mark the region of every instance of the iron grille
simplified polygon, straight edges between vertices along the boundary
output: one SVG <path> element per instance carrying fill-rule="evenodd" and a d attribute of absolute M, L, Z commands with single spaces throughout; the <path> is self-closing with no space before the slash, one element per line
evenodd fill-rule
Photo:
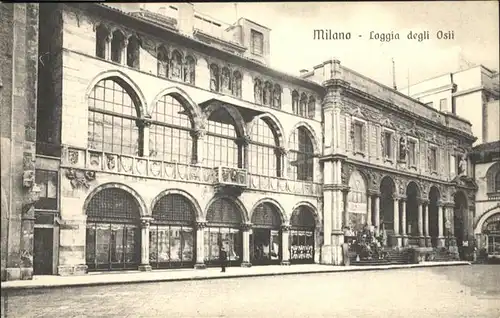
<path fill-rule="evenodd" d="M 96 220 L 110 219 L 119 220 L 136 220 L 140 218 L 139 208 L 136 200 L 132 195 L 121 189 L 111 188 L 102 190 L 93 197 L 89 203 L 86 211 L 88 218 Z"/>
<path fill-rule="evenodd" d="M 153 211 L 153 217 L 155 221 L 191 223 L 194 221 L 195 217 L 194 207 L 193 207 L 192 203 L 183 196 L 178 194 L 168 194 L 160 199 L 155 205 Z"/>
<path fill-rule="evenodd" d="M 233 202 L 225 198 L 221 198 L 212 203 L 212 204 L 209 208 L 207 214 L 207 222 L 211 223 L 234 224 L 238 224 L 238 225 L 242 223 L 241 214 L 239 209 Z"/>
<path fill-rule="evenodd" d="M 255 209 L 252 216 L 252 223 L 257 226 L 262 226 L 279 227 L 281 224 L 281 220 L 277 210 L 274 206 L 268 203 L 261 203 Z"/>

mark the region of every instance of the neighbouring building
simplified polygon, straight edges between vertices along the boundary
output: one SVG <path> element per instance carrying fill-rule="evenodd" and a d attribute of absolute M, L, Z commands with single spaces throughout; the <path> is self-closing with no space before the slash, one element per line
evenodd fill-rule
<path fill-rule="evenodd" d="M 72 275 L 95 271 L 188 267 L 203 268 L 217 264 L 220 246 L 227 248 L 230 265 L 242 266 L 276 264 L 316 263 L 342 265 L 345 227 L 355 232 L 367 225 L 387 234 L 389 248 L 413 247 L 432 250 L 472 239 L 476 185 L 472 178 L 472 165 L 467 156 L 474 141 L 469 122 L 449 112 L 439 111 L 341 65 L 338 60 L 325 61 L 297 77 L 277 71 L 269 67 L 269 29 L 243 17 L 229 26 L 196 12 L 192 4 L 180 3 L 152 12 L 140 7 L 126 12 L 100 3 L 39 4 L 37 93 L 37 105 L 31 103 L 30 114 L 37 114 L 35 180 L 39 200 L 35 204 L 33 248 L 25 253 L 32 255 L 34 274 Z M 7 261 L 21 251 L 18 243 L 4 240 L 5 235 L 22 236 L 10 217 L 9 231 L 2 230 L 2 273 L 18 264 Z M 24 10 L 32 4 L 1 4 L 12 11 Z M 15 170 L 5 182 L 19 181 L 23 171 Z M 4 173 L 2 169 L 2 221 L 4 216 Z M 2 78 L 4 90 L 10 89 L 9 78 Z M 6 202 L 19 202 L 8 192 Z M 29 189 L 18 185 L 15 194 Z M 15 158 L 21 165 L 22 155 Z"/>
<path fill-rule="evenodd" d="M 473 134 L 477 139 L 474 145 L 495 141 L 500 139 L 499 125 L 498 124 L 500 116 L 499 105 L 499 97 L 500 93 L 499 84 L 499 72 L 491 70 L 482 65 L 477 65 L 463 70 L 434 77 L 402 89 L 400 91 L 418 100 L 427 105 L 443 112 L 448 112 L 454 114 L 471 122 Z"/>

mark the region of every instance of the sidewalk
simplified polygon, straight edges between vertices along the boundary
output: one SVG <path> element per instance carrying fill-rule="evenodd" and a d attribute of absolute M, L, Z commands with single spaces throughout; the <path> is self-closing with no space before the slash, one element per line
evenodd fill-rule
<path fill-rule="evenodd" d="M 423 267 L 470 265 L 470 262 L 458 261 L 448 261 L 446 262 L 425 262 L 418 264 L 386 265 L 370 266 L 338 266 L 314 264 L 306 265 L 298 265 L 282 266 L 278 265 L 262 266 L 256 266 L 248 268 L 238 267 L 229 267 L 225 273 L 221 273 L 219 268 L 209 268 L 202 270 L 190 269 L 156 270 L 149 272 L 130 271 L 120 272 L 108 272 L 90 273 L 86 275 L 76 276 L 57 276 L 53 275 L 41 276 L 36 276 L 31 280 L 9 281 L 0 283 L 2 291 L 7 290 L 23 289 L 46 288 L 87 286 L 119 284 L 157 282 L 233 278 L 301 274 L 324 273 L 377 270 L 400 269 Z"/>

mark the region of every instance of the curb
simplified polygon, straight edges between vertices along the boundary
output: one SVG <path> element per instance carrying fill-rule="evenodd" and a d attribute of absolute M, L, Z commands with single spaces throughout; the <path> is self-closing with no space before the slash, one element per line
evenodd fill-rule
<path fill-rule="evenodd" d="M 178 278 L 147 278 L 135 280 L 82 282 L 54 284 L 55 283 L 40 283 L 31 285 L 17 286 L 2 286 L 2 292 L 31 289 L 54 289 L 59 288 L 97 286 L 133 284 L 160 282 L 200 281 L 205 280 L 242 278 L 295 275 L 331 273 L 361 272 L 362 271 L 375 271 L 418 268 L 433 267 L 445 267 L 471 265 L 471 262 L 456 262 L 449 264 L 442 263 L 432 264 L 414 264 L 394 265 L 376 266 L 338 266 L 330 270 L 321 270 L 299 271 L 271 273 L 232 274 L 227 275 L 182 277 Z"/>

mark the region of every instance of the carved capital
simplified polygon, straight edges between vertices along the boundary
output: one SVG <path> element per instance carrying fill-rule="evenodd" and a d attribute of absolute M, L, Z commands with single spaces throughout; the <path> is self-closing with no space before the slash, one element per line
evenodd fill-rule
<path fill-rule="evenodd" d="M 207 227 L 207 222 L 203 221 L 196 221 L 195 223 L 196 229 L 201 230 Z"/>
<path fill-rule="evenodd" d="M 288 154 L 288 152 L 286 148 L 284 147 L 280 147 L 276 149 L 277 154 L 278 154 L 282 156 L 287 156 Z"/>
<path fill-rule="evenodd" d="M 141 217 L 140 222 L 141 220 L 141 227 L 148 227 L 150 226 L 150 222 L 151 222 L 153 218 L 151 217 Z"/>
<path fill-rule="evenodd" d="M 242 231 L 250 231 L 248 230 L 252 229 L 252 224 L 250 223 L 242 223 L 240 227 Z"/>
<path fill-rule="evenodd" d="M 282 224 L 281 226 L 281 230 L 284 231 L 290 231 L 291 227 L 291 225 L 289 224 Z"/>
<path fill-rule="evenodd" d="M 249 144 L 251 140 L 251 136 L 247 135 L 244 136 L 239 138 L 238 137 L 238 142 L 243 146 L 248 146 L 248 144 Z"/>
<path fill-rule="evenodd" d="M 197 129 L 190 132 L 191 136 L 192 137 L 198 139 L 203 139 L 206 133 L 206 131 L 202 129 Z"/>

